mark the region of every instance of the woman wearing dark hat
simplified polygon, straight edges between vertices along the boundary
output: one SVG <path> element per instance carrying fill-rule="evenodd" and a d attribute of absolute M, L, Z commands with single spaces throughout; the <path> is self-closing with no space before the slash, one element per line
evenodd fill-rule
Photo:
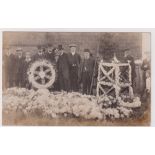
<path fill-rule="evenodd" d="M 91 57 L 90 56 L 90 50 L 88 49 L 84 49 L 84 59 L 81 64 L 81 79 L 83 94 L 90 94 L 90 90 L 92 78 L 94 69 L 95 62 L 93 58 Z"/>

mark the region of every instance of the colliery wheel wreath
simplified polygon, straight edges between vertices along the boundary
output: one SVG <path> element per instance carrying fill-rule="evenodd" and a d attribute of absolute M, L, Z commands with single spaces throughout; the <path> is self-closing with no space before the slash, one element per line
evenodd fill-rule
<path fill-rule="evenodd" d="M 34 88 L 41 89 L 46 89 L 51 87 L 55 81 L 56 79 L 56 72 L 55 65 L 46 60 L 38 60 L 31 64 L 28 70 L 28 79 L 30 83 L 31 83 Z"/>

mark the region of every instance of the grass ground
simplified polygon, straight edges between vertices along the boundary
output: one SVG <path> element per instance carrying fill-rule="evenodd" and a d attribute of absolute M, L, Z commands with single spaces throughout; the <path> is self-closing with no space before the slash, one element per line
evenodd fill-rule
<path fill-rule="evenodd" d="M 36 116 L 25 116 L 22 114 L 18 112 L 19 113 L 11 113 L 7 114 L 3 113 L 2 122 L 3 125 L 6 126 L 149 126 L 150 124 L 150 111 L 149 109 L 143 113 L 143 115 L 138 118 L 134 118 L 119 120 L 108 120 L 110 121 L 104 120 L 88 120 L 77 118 L 56 118 L 58 119 L 43 118 Z"/>

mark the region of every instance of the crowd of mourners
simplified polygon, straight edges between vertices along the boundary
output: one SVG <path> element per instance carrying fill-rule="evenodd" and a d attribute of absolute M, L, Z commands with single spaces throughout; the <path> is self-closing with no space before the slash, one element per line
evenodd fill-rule
<path fill-rule="evenodd" d="M 89 49 L 84 49 L 83 53 L 83 57 L 80 56 L 77 51 L 77 44 L 69 44 L 70 51 L 65 51 L 62 45 L 58 45 L 58 47 L 52 48 L 47 48 L 39 46 L 38 47 L 37 53 L 32 56 L 30 52 L 23 53 L 21 48 L 17 48 L 16 53 L 13 53 L 9 50 L 4 54 L 3 63 L 4 78 L 5 88 L 16 87 L 24 87 L 29 89 L 33 88 L 31 84 L 28 80 L 27 71 L 31 63 L 35 62 L 36 60 L 45 59 L 52 63 L 56 64 L 57 72 L 57 79 L 54 84 L 53 90 L 59 91 L 63 90 L 68 92 L 71 91 L 82 91 L 83 94 L 92 94 L 92 88 L 95 87 L 94 79 L 97 78 L 98 70 L 98 61 L 94 57 Z M 150 94 L 150 63 L 146 60 L 144 60 L 141 68 L 143 72 L 144 83 L 145 87 L 143 90 L 142 95 L 146 95 Z M 132 86 L 135 82 L 136 74 L 135 63 L 134 59 L 131 54 L 128 54 L 130 49 L 125 49 L 123 57 L 123 62 L 130 63 L 131 67 L 131 74 Z M 113 57 L 115 62 L 117 58 Z"/>
<path fill-rule="evenodd" d="M 41 59 L 45 59 L 56 65 L 57 71 L 57 80 L 55 81 L 53 90 L 61 91 L 62 90 L 69 92 L 70 91 L 79 91 L 80 88 L 84 94 L 90 94 L 90 92 L 95 63 L 95 59 L 93 58 L 89 49 L 84 49 L 84 59 L 81 59 L 81 56 L 77 53 L 76 48 L 77 50 L 77 45 L 75 44 L 71 44 L 69 45 L 70 49 L 70 52 L 65 52 L 65 51 L 62 45 L 58 45 L 58 47 L 54 48 L 47 48 L 39 46 L 38 49 L 37 53 L 32 56 L 30 52 L 26 52 L 24 56 L 21 48 L 17 48 L 16 53 L 12 53 L 9 49 L 4 56 L 4 61 L 3 65 L 4 69 L 5 88 L 14 87 L 24 87 L 29 89 L 33 88 L 32 87 L 28 80 L 27 71 L 31 63 Z"/>

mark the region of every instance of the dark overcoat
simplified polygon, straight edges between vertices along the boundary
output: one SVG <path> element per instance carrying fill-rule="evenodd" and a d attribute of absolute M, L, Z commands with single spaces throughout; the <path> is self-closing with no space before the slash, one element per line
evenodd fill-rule
<path fill-rule="evenodd" d="M 69 73 L 69 66 L 68 57 L 66 53 L 63 53 L 63 54 L 59 56 L 59 58 L 57 62 L 58 76 L 58 80 L 60 88 L 60 90 L 70 91 L 68 90 L 70 90 L 70 86 Z"/>

